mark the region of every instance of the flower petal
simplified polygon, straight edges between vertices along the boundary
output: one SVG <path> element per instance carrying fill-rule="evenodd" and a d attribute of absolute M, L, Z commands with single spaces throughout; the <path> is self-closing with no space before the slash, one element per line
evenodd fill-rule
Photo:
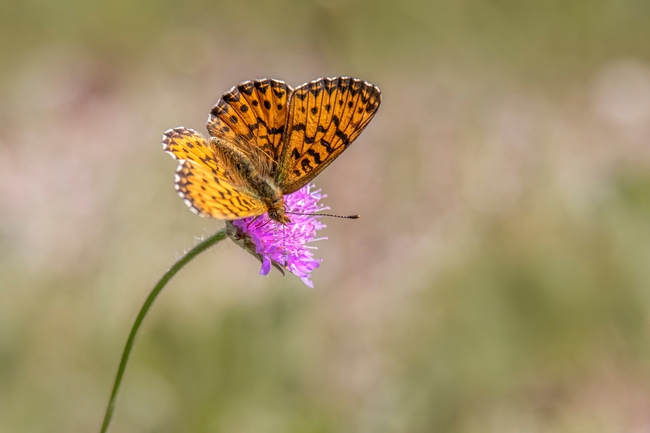
<path fill-rule="evenodd" d="M 268 256 L 264 255 L 262 257 L 262 265 L 259 274 L 263 276 L 267 276 L 270 273 L 272 264 L 271 260 Z"/>

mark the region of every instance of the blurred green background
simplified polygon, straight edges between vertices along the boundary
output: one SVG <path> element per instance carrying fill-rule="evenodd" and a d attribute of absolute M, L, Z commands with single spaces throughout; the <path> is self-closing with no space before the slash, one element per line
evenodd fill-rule
<path fill-rule="evenodd" d="M 192 215 L 172 188 L 175 163 L 159 146 L 163 130 L 181 125 L 202 131 L 210 106 L 235 83 L 270 76 L 295 85 L 323 76 L 352 75 L 382 88 L 383 107 L 355 144 L 316 180 L 334 213 L 361 213 L 361 221 L 330 220 L 317 254 L 325 260 L 314 274 L 315 290 L 308 289 L 295 276 L 258 277 L 259 263 L 228 240 L 203 255 L 180 273 L 158 299 L 137 342 L 118 405 L 112 432 L 376 432 L 650 432 L 650 3 L 646 0 L 509 0 L 159 1 L 1 0 L 0 5 L 0 432 L 98 432 L 123 345 L 134 317 L 151 287 L 178 255 L 223 224 Z"/>

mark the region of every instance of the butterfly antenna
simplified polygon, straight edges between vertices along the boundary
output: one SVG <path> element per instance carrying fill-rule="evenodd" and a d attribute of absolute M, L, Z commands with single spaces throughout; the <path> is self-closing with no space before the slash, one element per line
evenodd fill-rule
<path fill-rule="evenodd" d="M 283 243 L 284 259 L 284 263 L 282 264 L 288 265 L 288 252 L 286 248 L 286 226 L 284 225 L 282 226 L 283 236 Z"/>
<path fill-rule="evenodd" d="M 293 215 L 312 216 L 322 216 L 339 218 L 346 219 L 359 219 L 361 215 L 339 215 L 324 213 L 302 213 L 290 212 L 286 212 L 284 213 Z"/>

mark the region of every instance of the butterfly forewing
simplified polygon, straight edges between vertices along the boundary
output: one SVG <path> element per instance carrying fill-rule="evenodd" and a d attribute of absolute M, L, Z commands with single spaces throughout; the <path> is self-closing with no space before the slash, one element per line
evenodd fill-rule
<path fill-rule="evenodd" d="M 295 192 L 314 178 L 345 150 L 361 132 L 374 115 L 381 101 L 380 91 L 377 87 L 358 79 L 343 77 L 339 78 L 323 78 L 303 85 L 295 89 L 291 96 L 285 136 L 278 164 L 276 180 L 284 194 Z"/>
<path fill-rule="evenodd" d="M 181 160 L 190 160 L 203 165 L 223 175 L 223 167 L 217 163 L 212 146 L 207 142 L 203 136 L 194 130 L 182 127 L 178 127 L 166 131 L 163 135 L 162 144 L 163 150 L 171 155 L 174 159 Z"/>
<path fill-rule="evenodd" d="M 266 208 L 262 201 L 246 188 L 241 186 L 235 185 L 231 182 L 232 174 L 228 172 L 229 165 L 225 164 L 217 158 L 212 145 L 199 133 L 190 129 L 180 127 L 166 131 L 163 136 L 163 149 L 180 161 L 175 180 L 175 186 L 178 193 L 193 211 L 203 216 L 224 219 L 235 219 L 264 213 Z"/>
<path fill-rule="evenodd" d="M 207 128 L 211 135 L 233 142 L 250 143 L 258 147 L 267 155 L 270 160 L 277 162 L 285 128 L 287 113 L 287 102 L 292 89 L 284 82 L 272 79 L 263 79 L 244 82 L 234 87 L 222 97 L 212 109 L 207 122 Z"/>

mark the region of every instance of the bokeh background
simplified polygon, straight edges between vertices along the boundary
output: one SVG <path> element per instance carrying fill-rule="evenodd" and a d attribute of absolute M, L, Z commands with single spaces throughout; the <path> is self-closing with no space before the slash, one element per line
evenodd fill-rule
<path fill-rule="evenodd" d="M 308 289 L 294 275 L 258 277 L 259 263 L 228 240 L 201 256 L 177 276 L 158 299 L 137 342 L 118 404 L 112 432 L 387 432 L 648 432 L 650 425 L 650 3 L 645 0 L 407 0 L 145 1 L 1 0 L 0 13 L 0 432 L 98 432 L 122 348 L 134 317 L 153 284 L 184 250 L 221 227 L 221 222 L 196 218 L 176 195 L 173 186 L 174 161 L 160 150 L 161 132 L 180 125 L 203 131 L 209 107 L 235 83 L 270 76 L 295 85 L 323 76 L 351 75 L 380 86 L 384 101 L 376 117 L 354 145 L 315 181 L 329 196 L 326 203 L 338 214 L 361 213 L 361 221 L 327 220 L 329 240 L 318 243 L 322 267 L 314 272 L 315 289 Z"/>

